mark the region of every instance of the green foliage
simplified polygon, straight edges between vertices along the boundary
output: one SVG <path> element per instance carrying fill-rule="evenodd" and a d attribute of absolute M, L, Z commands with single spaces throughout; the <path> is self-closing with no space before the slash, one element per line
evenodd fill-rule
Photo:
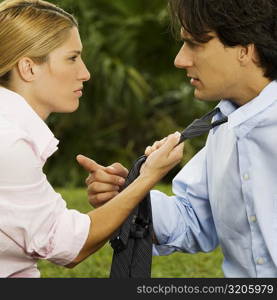
<path fill-rule="evenodd" d="M 175 253 L 168 256 L 153 257 L 152 270 L 152 277 L 155 278 L 214 278 L 223 277 L 223 274 L 221 270 L 222 258 L 221 250 L 219 248 L 210 253 L 187 254 L 181 253 Z M 112 259 L 112 249 L 108 243 L 104 247 L 81 263 L 73 269 L 67 269 L 63 267 L 55 265 L 47 261 L 40 261 L 38 264 L 41 272 L 41 276 L 45 278 L 68 277 L 83 278 L 87 277 L 94 278 L 105 278 L 109 277 L 110 268 Z M 68 208 L 73 208 L 85 213 L 91 209 L 86 200 L 86 193 L 84 189 L 61 189 L 60 192 L 68 204 Z M 155 188 L 168 194 L 171 194 L 171 187 L 166 185 L 160 185 Z"/>
<path fill-rule="evenodd" d="M 129 167 L 134 159 L 142 154 L 146 146 L 170 133 L 183 129 L 194 119 L 208 110 L 209 104 L 193 100 L 193 92 L 185 78 L 185 71 L 174 69 L 173 60 L 181 45 L 173 39 L 169 27 L 170 23 L 167 10 L 167 2 L 159 0 L 134 0 L 130 1 L 120 0 L 115 1 L 105 0 L 84 0 L 80 1 L 70 0 L 64 0 L 57 3 L 62 7 L 75 15 L 79 21 L 80 31 L 84 47 L 83 58 L 92 76 L 91 80 L 85 84 L 85 92 L 77 112 L 69 115 L 52 115 L 49 120 L 49 126 L 60 141 L 60 149 L 46 165 L 46 170 L 49 180 L 57 186 L 74 186 L 82 184 L 85 173 L 76 163 L 75 156 L 80 153 L 90 157 L 105 165 L 118 161 Z M 187 143 L 183 164 L 189 160 L 204 143 L 204 137 Z M 171 175 L 175 173 L 180 169 L 176 168 Z"/>

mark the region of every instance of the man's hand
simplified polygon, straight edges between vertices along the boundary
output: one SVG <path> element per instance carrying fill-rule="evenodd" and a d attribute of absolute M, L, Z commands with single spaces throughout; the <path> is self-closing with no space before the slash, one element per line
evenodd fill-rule
<path fill-rule="evenodd" d="M 89 202 L 95 208 L 100 206 L 110 200 L 119 193 L 120 188 L 124 185 L 128 170 L 119 163 L 114 163 L 107 167 L 105 167 L 97 163 L 93 160 L 87 157 L 79 154 L 76 158 L 79 164 L 86 170 L 90 173 L 85 182 L 89 188 L 87 189 Z"/>

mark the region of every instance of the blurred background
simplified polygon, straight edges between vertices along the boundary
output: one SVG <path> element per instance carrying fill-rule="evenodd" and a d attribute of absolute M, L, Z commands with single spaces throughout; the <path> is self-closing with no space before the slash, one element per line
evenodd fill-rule
<path fill-rule="evenodd" d="M 75 156 L 80 153 L 92 158 L 101 164 L 108 165 L 117 161 L 129 168 L 134 160 L 144 152 L 145 147 L 177 130 L 181 131 L 195 118 L 200 116 L 210 109 L 215 104 L 202 102 L 193 98 L 193 91 L 188 82 L 185 71 L 176 69 L 173 63 L 176 55 L 182 43 L 173 36 L 170 26 L 170 22 L 166 0 L 118 0 L 114 1 L 108 0 L 68 0 L 54 1 L 50 0 L 71 13 L 77 18 L 84 49 L 83 58 L 91 74 L 91 80 L 85 84 L 84 96 L 80 100 L 79 110 L 71 114 L 53 114 L 48 121 L 49 126 L 60 141 L 59 150 L 46 164 L 45 171 L 48 175 L 48 179 L 54 186 L 65 187 L 73 187 L 84 186 L 84 179 L 87 173 L 76 163 Z M 164 178 L 165 183 L 170 182 L 172 178 L 189 159 L 204 145 L 205 137 L 201 137 L 187 142 L 183 162 Z"/>

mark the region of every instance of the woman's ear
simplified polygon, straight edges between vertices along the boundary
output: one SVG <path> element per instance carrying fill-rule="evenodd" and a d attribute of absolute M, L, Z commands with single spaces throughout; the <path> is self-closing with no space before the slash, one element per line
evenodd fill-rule
<path fill-rule="evenodd" d="M 35 68 L 35 64 L 33 60 L 27 57 L 24 57 L 20 59 L 17 65 L 19 75 L 24 81 L 29 82 L 33 81 L 35 78 L 35 71 L 34 73 Z"/>

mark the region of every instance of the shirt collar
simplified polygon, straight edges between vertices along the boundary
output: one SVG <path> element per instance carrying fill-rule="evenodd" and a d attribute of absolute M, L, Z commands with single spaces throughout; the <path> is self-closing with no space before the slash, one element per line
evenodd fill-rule
<path fill-rule="evenodd" d="M 57 150 L 57 146 L 59 142 L 54 136 L 50 129 L 46 124 L 37 114 L 22 96 L 6 88 L 0 87 L 0 113 L 7 119 L 18 126 L 22 130 L 26 133 L 33 143 L 40 157 L 44 162 L 50 156 Z"/>
<path fill-rule="evenodd" d="M 224 115 L 228 116 L 228 128 L 232 128 L 238 126 L 247 121 L 248 126 L 251 123 L 253 127 L 259 120 L 251 118 L 261 112 L 267 108 L 277 100 L 277 81 L 272 81 L 263 89 L 259 95 L 252 100 L 240 107 L 236 107 L 231 101 L 227 100 L 222 100 L 218 106 L 220 110 Z"/>

